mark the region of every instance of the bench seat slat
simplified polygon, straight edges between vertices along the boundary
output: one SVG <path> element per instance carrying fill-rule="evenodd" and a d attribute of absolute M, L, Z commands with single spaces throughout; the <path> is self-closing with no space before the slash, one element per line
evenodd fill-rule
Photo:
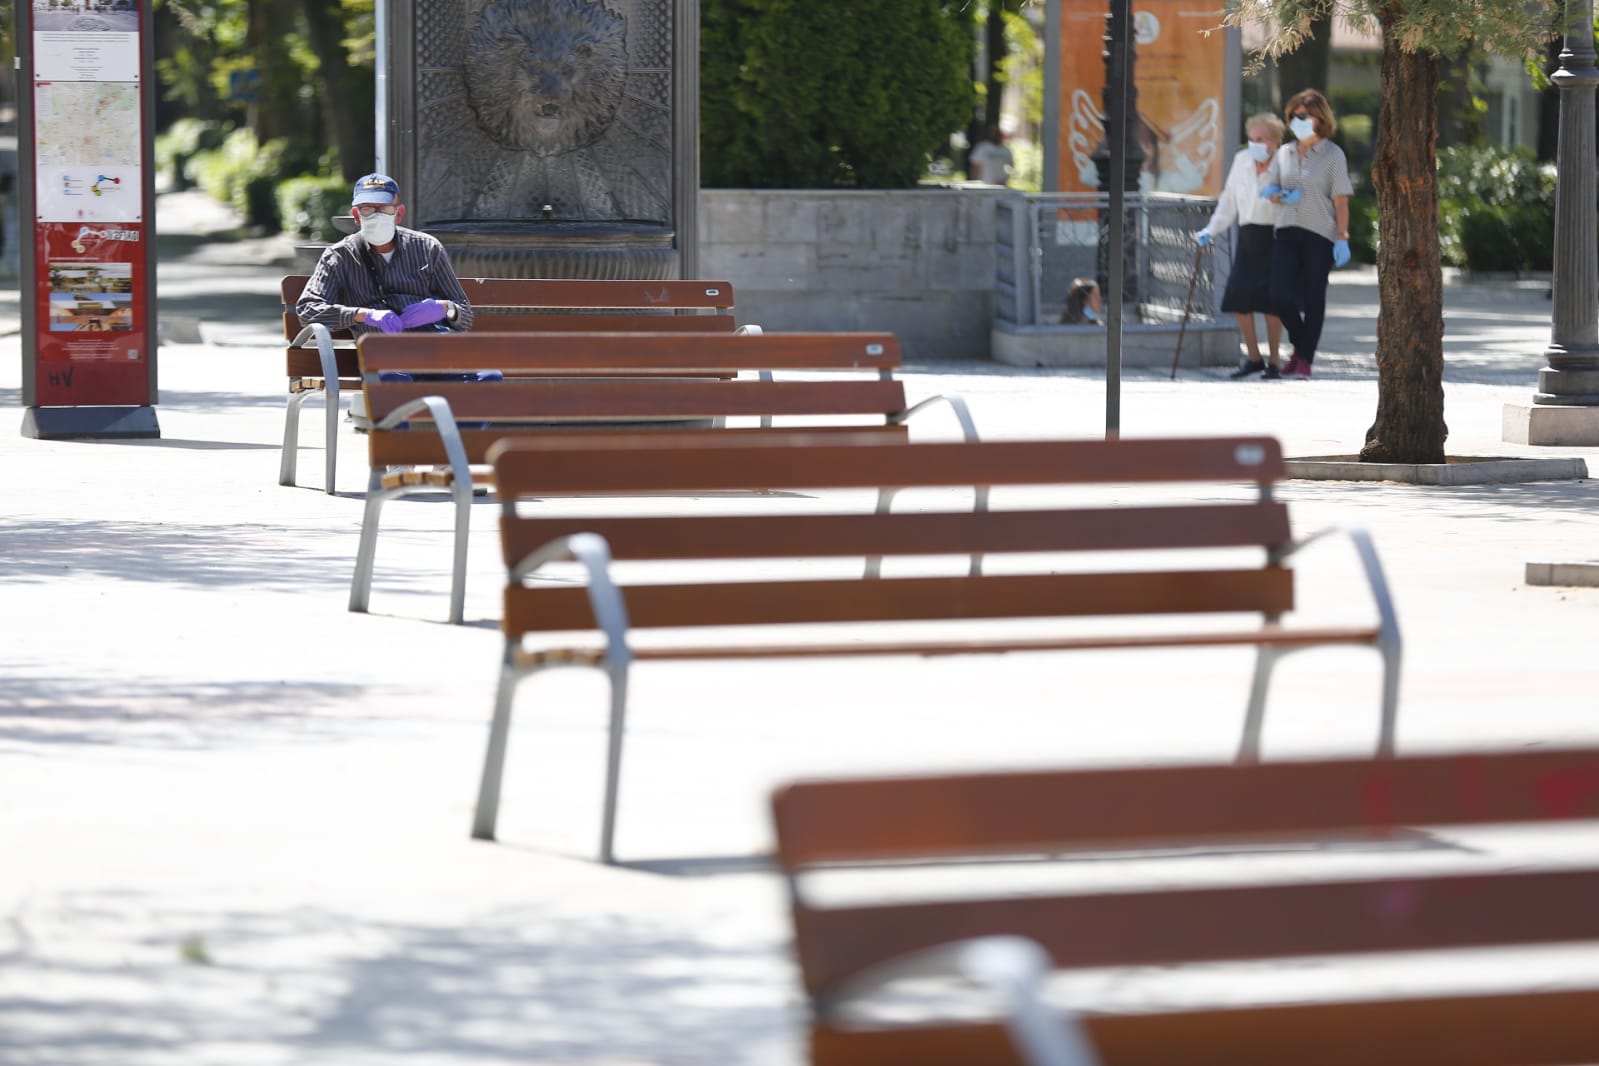
<path fill-rule="evenodd" d="M 981 619 L 1230 612 L 1282 613 L 1292 608 L 1292 573 L 1270 567 L 1253 570 L 1227 569 L 1138 573 L 1029 574 L 952 578 L 902 578 L 871 580 L 760 581 L 685 585 L 632 585 L 625 594 L 630 624 L 636 628 L 843 622 Z M 593 628 L 587 589 L 514 586 L 505 589 L 503 631 L 509 636 L 535 632 Z"/>
<path fill-rule="evenodd" d="M 422 334 L 366 335 L 359 343 L 364 370 L 461 370 L 490 366 L 510 373 L 522 371 L 631 367 L 715 370 L 731 368 L 754 370 L 842 369 L 891 370 L 900 367 L 900 346 L 892 333 L 768 333 L 750 336 L 708 332 L 671 332 L 667 340 L 643 331 L 603 332 L 590 329 L 578 332 L 500 333 L 470 333 L 471 343 L 438 344 L 438 335 Z"/>
<path fill-rule="evenodd" d="M 317 349 L 313 346 L 286 348 L 287 374 L 291 377 L 322 377 L 323 370 Z M 355 349 L 335 347 L 334 351 L 339 377 L 343 379 L 353 379 L 353 385 L 359 387 L 361 376 L 358 355 Z"/>
<path fill-rule="evenodd" d="M 1599 818 L 1599 751 L 1561 750 L 1469 755 L 1410 756 L 1402 759 L 1290 761 L 1253 765 L 1136 767 L 793 784 L 779 791 L 772 802 L 784 868 L 820 863 L 932 858 L 977 852 L 1162 847 L 1230 840 L 1270 840 L 1318 834 L 1391 835 L 1398 827 L 1501 824 L 1567 818 Z"/>
<path fill-rule="evenodd" d="M 477 464 L 486 463 L 491 448 L 502 440 L 561 438 L 570 442 L 577 436 L 595 438 L 624 435 L 631 439 L 672 441 L 712 434 L 722 441 L 736 440 L 741 444 L 753 444 L 765 439 L 793 446 L 798 442 L 834 438 L 845 439 L 852 445 L 904 442 L 909 432 L 904 424 L 809 427 L 799 436 L 791 429 L 750 427 L 699 429 L 686 426 L 629 425 L 620 430 L 617 425 L 523 425 L 461 431 L 464 449 L 477 477 Z M 440 436 L 432 432 L 386 432 L 368 433 L 369 463 L 374 467 L 444 463 L 448 461 Z"/>
<path fill-rule="evenodd" d="M 1133 550 L 1171 548 L 1271 547 L 1290 540 L 1286 504 L 1253 504 L 947 513 L 787 515 L 720 515 L 710 519 L 692 517 L 594 518 L 501 518 L 501 541 L 506 565 L 511 565 L 549 541 L 584 531 L 604 536 L 614 559 L 695 559 L 888 555 Z"/>
<path fill-rule="evenodd" d="M 677 661 L 899 655 L 931 656 L 1013 652 L 1270 645 L 1284 647 L 1338 644 L 1369 645 L 1377 632 L 1370 627 L 1285 629 L 1267 625 L 1257 629 L 1233 632 L 1135 634 L 1111 636 L 899 641 L 832 643 L 746 644 L 679 647 L 633 647 L 632 654 L 637 661 Z M 551 666 L 575 654 L 587 662 L 596 662 L 604 655 L 601 649 L 562 649 L 518 651 L 516 661 L 523 666 Z"/>
<path fill-rule="evenodd" d="M 471 333 L 475 338 L 500 333 L 603 332 L 683 332 L 731 333 L 738 327 L 732 314 L 628 311 L 619 313 L 609 312 L 566 313 L 555 311 L 504 311 L 478 308 Z"/>
<path fill-rule="evenodd" d="M 904 385 L 897 381 L 841 381 L 791 382 L 672 380 L 661 381 L 576 379 L 569 381 L 507 381 L 486 383 L 410 382 L 370 383 L 365 386 L 369 416 L 377 421 L 407 402 L 431 395 L 444 396 L 458 421 L 578 421 L 610 419 L 712 418 L 726 416 L 841 416 L 890 414 L 905 409 Z"/>
<path fill-rule="evenodd" d="M 828 908 L 795 908 L 795 943 L 809 991 L 817 995 L 877 964 L 950 941 L 983 936 L 1020 935 L 1039 943 L 1060 968 L 1116 967 L 1562 942 L 1599 938 L 1599 870 L 1583 869 L 1300 884 L 1278 884 L 1124 892 L 1069 896 L 1026 896 Z"/>
<path fill-rule="evenodd" d="M 1407 1066 L 1508 1066 L 1591 1063 L 1599 1059 L 1599 1030 L 1591 1022 L 1599 1013 L 1599 988 L 1488 994 L 1084 1017 L 1081 1021 L 1104 1066 L 1351 1066 L 1356 1063 L 1403 1063 Z M 811 1062 L 822 1066 L 1023 1066 L 1007 1032 L 997 1025 L 948 1025 L 906 1029 L 850 1030 L 822 1025 L 812 1028 Z"/>
<path fill-rule="evenodd" d="M 640 491 L 736 491 L 750 488 L 752 462 L 760 462 L 759 480 L 772 490 L 805 490 L 821 488 L 895 488 L 987 485 L 1132 484 L 1229 481 L 1270 485 L 1287 474 L 1279 444 L 1268 437 L 1229 440 L 1007 441 L 913 443 L 899 448 L 862 450 L 819 443 L 803 449 L 785 449 L 779 457 L 741 455 L 732 450 L 706 450 L 701 441 L 629 440 L 618 436 L 584 445 L 581 461 L 561 455 L 575 450 L 571 442 L 518 439 L 490 452 L 507 498 L 553 495 L 626 493 Z M 594 461 L 599 451 L 606 451 L 602 468 Z"/>

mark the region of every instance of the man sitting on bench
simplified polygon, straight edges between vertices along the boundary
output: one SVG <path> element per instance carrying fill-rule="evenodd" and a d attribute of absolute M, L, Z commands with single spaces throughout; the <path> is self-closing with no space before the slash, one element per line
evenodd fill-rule
<path fill-rule="evenodd" d="M 405 211 L 395 179 L 374 172 L 355 183 L 351 214 L 361 229 L 325 249 L 295 308 L 302 324 L 320 323 L 333 330 L 348 329 L 356 336 L 373 331 L 392 333 L 406 330 L 461 331 L 472 329 L 473 311 L 443 245 L 431 235 L 399 226 Z"/>

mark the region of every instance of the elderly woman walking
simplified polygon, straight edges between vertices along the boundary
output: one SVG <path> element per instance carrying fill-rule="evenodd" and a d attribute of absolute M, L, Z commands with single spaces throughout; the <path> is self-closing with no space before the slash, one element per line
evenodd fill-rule
<path fill-rule="evenodd" d="M 1295 349 L 1284 375 L 1288 378 L 1310 378 L 1324 321 L 1328 279 L 1332 266 L 1345 266 L 1350 259 L 1348 199 L 1353 191 L 1344 152 L 1330 140 L 1338 127 L 1330 105 L 1321 93 L 1308 89 L 1294 95 L 1284 109 L 1296 141 L 1282 146 L 1271 159 L 1261 195 L 1280 207 L 1273 243 L 1270 292 L 1272 301 Z"/>
<path fill-rule="evenodd" d="M 1272 156 L 1282 146 L 1284 123 L 1269 112 L 1252 116 L 1246 123 L 1247 146 L 1236 154 L 1217 205 L 1205 228 L 1194 236 L 1202 248 L 1225 234 L 1237 223 L 1238 233 L 1231 270 L 1221 303 L 1221 311 L 1235 314 L 1248 353 L 1232 376 L 1235 380 L 1262 373 L 1267 380 L 1281 377 L 1279 348 L 1283 328 L 1270 295 L 1270 274 L 1276 220 L 1280 209 L 1274 203 L 1262 197 Z M 1264 316 L 1270 362 L 1262 359 L 1253 316 L 1258 313 Z"/>

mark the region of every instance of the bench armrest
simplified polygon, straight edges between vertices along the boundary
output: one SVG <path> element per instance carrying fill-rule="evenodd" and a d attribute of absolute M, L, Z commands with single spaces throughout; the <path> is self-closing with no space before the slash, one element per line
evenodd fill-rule
<path fill-rule="evenodd" d="M 1397 656 L 1401 648 L 1401 638 L 1395 609 L 1387 581 L 1369 533 L 1364 528 L 1349 526 L 1335 526 L 1322 529 L 1290 543 L 1276 553 L 1276 561 L 1284 561 L 1304 548 L 1325 538 L 1341 533 L 1350 539 L 1359 559 L 1378 613 L 1379 625 L 1378 646 L 1384 653 Z"/>
<path fill-rule="evenodd" d="M 963 438 L 966 442 L 975 442 L 980 439 L 968 407 L 963 397 L 957 394 L 940 394 L 923 400 L 889 418 L 890 424 L 898 424 L 904 422 L 921 410 L 941 402 L 946 403 L 951 408 L 961 427 Z"/>
<path fill-rule="evenodd" d="M 471 483 L 470 467 L 461 434 L 447 400 L 441 396 L 432 395 L 408 401 L 374 424 L 374 430 L 392 429 L 424 410 L 428 412 L 442 441 L 456 486 L 466 486 L 469 492 Z"/>
<path fill-rule="evenodd" d="M 872 968 L 843 985 L 838 998 L 852 998 L 899 979 L 953 975 L 966 979 L 995 995 L 1005 1007 L 1005 1024 L 1024 1061 L 1033 1066 L 1099 1066 L 1099 1058 L 1073 1016 L 1044 1002 L 1042 987 L 1053 968 L 1046 952 L 1033 940 L 1017 936 L 987 936 L 954 942 L 919 951 Z"/>
<path fill-rule="evenodd" d="M 593 533 L 578 533 L 552 540 L 524 556 L 510 570 L 509 579 L 519 585 L 547 564 L 556 561 L 576 561 L 585 569 L 588 598 L 598 627 L 604 635 L 607 643 L 607 658 L 614 668 L 626 668 L 632 657 L 627 641 L 629 619 L 624 599 L 610 572 L 611 554 L 608 543 L 601 535 Z"/>
<path fill-rule="evenodd" d="M 763 331 L 761 326 L 754 324 L 747 324 L 739 327 L 734 331 L 735 335 L 750 335 L 748 336 L 762 335 Z"/>
<path fill-rule="evenodd" d="M 336 391 L 339 374 L 330 330 L 322 323 L 313 323 L 303 327 L 291 342 L 290 347 L 301 347 L 306 345 L 307 341 L 314 339 L 321 365 L 323 378 L 332 383 L 329 387 Z"/>

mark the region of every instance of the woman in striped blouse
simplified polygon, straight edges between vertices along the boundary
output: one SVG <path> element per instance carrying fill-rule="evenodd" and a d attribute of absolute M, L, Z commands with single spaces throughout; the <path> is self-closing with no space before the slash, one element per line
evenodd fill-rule
<path fill-rule="evenodd" d="M 1295 349 L 1284 376 L 1310 378 L 1324 321 L 1328 278 L 1332 267 L 1346 265 L 1350 257 L 1348 199 L 1353 191 L 1344 152 L 1330 140 L 1338 127 L 1330 105 L 1321 93 L 1308 89 L 1292 96 L 1284 110 L 1296 141 L 1282 146 L 1272 158 L 1261 194 L 1280 206 L 1272 250 L 1271 299 Z"/>

